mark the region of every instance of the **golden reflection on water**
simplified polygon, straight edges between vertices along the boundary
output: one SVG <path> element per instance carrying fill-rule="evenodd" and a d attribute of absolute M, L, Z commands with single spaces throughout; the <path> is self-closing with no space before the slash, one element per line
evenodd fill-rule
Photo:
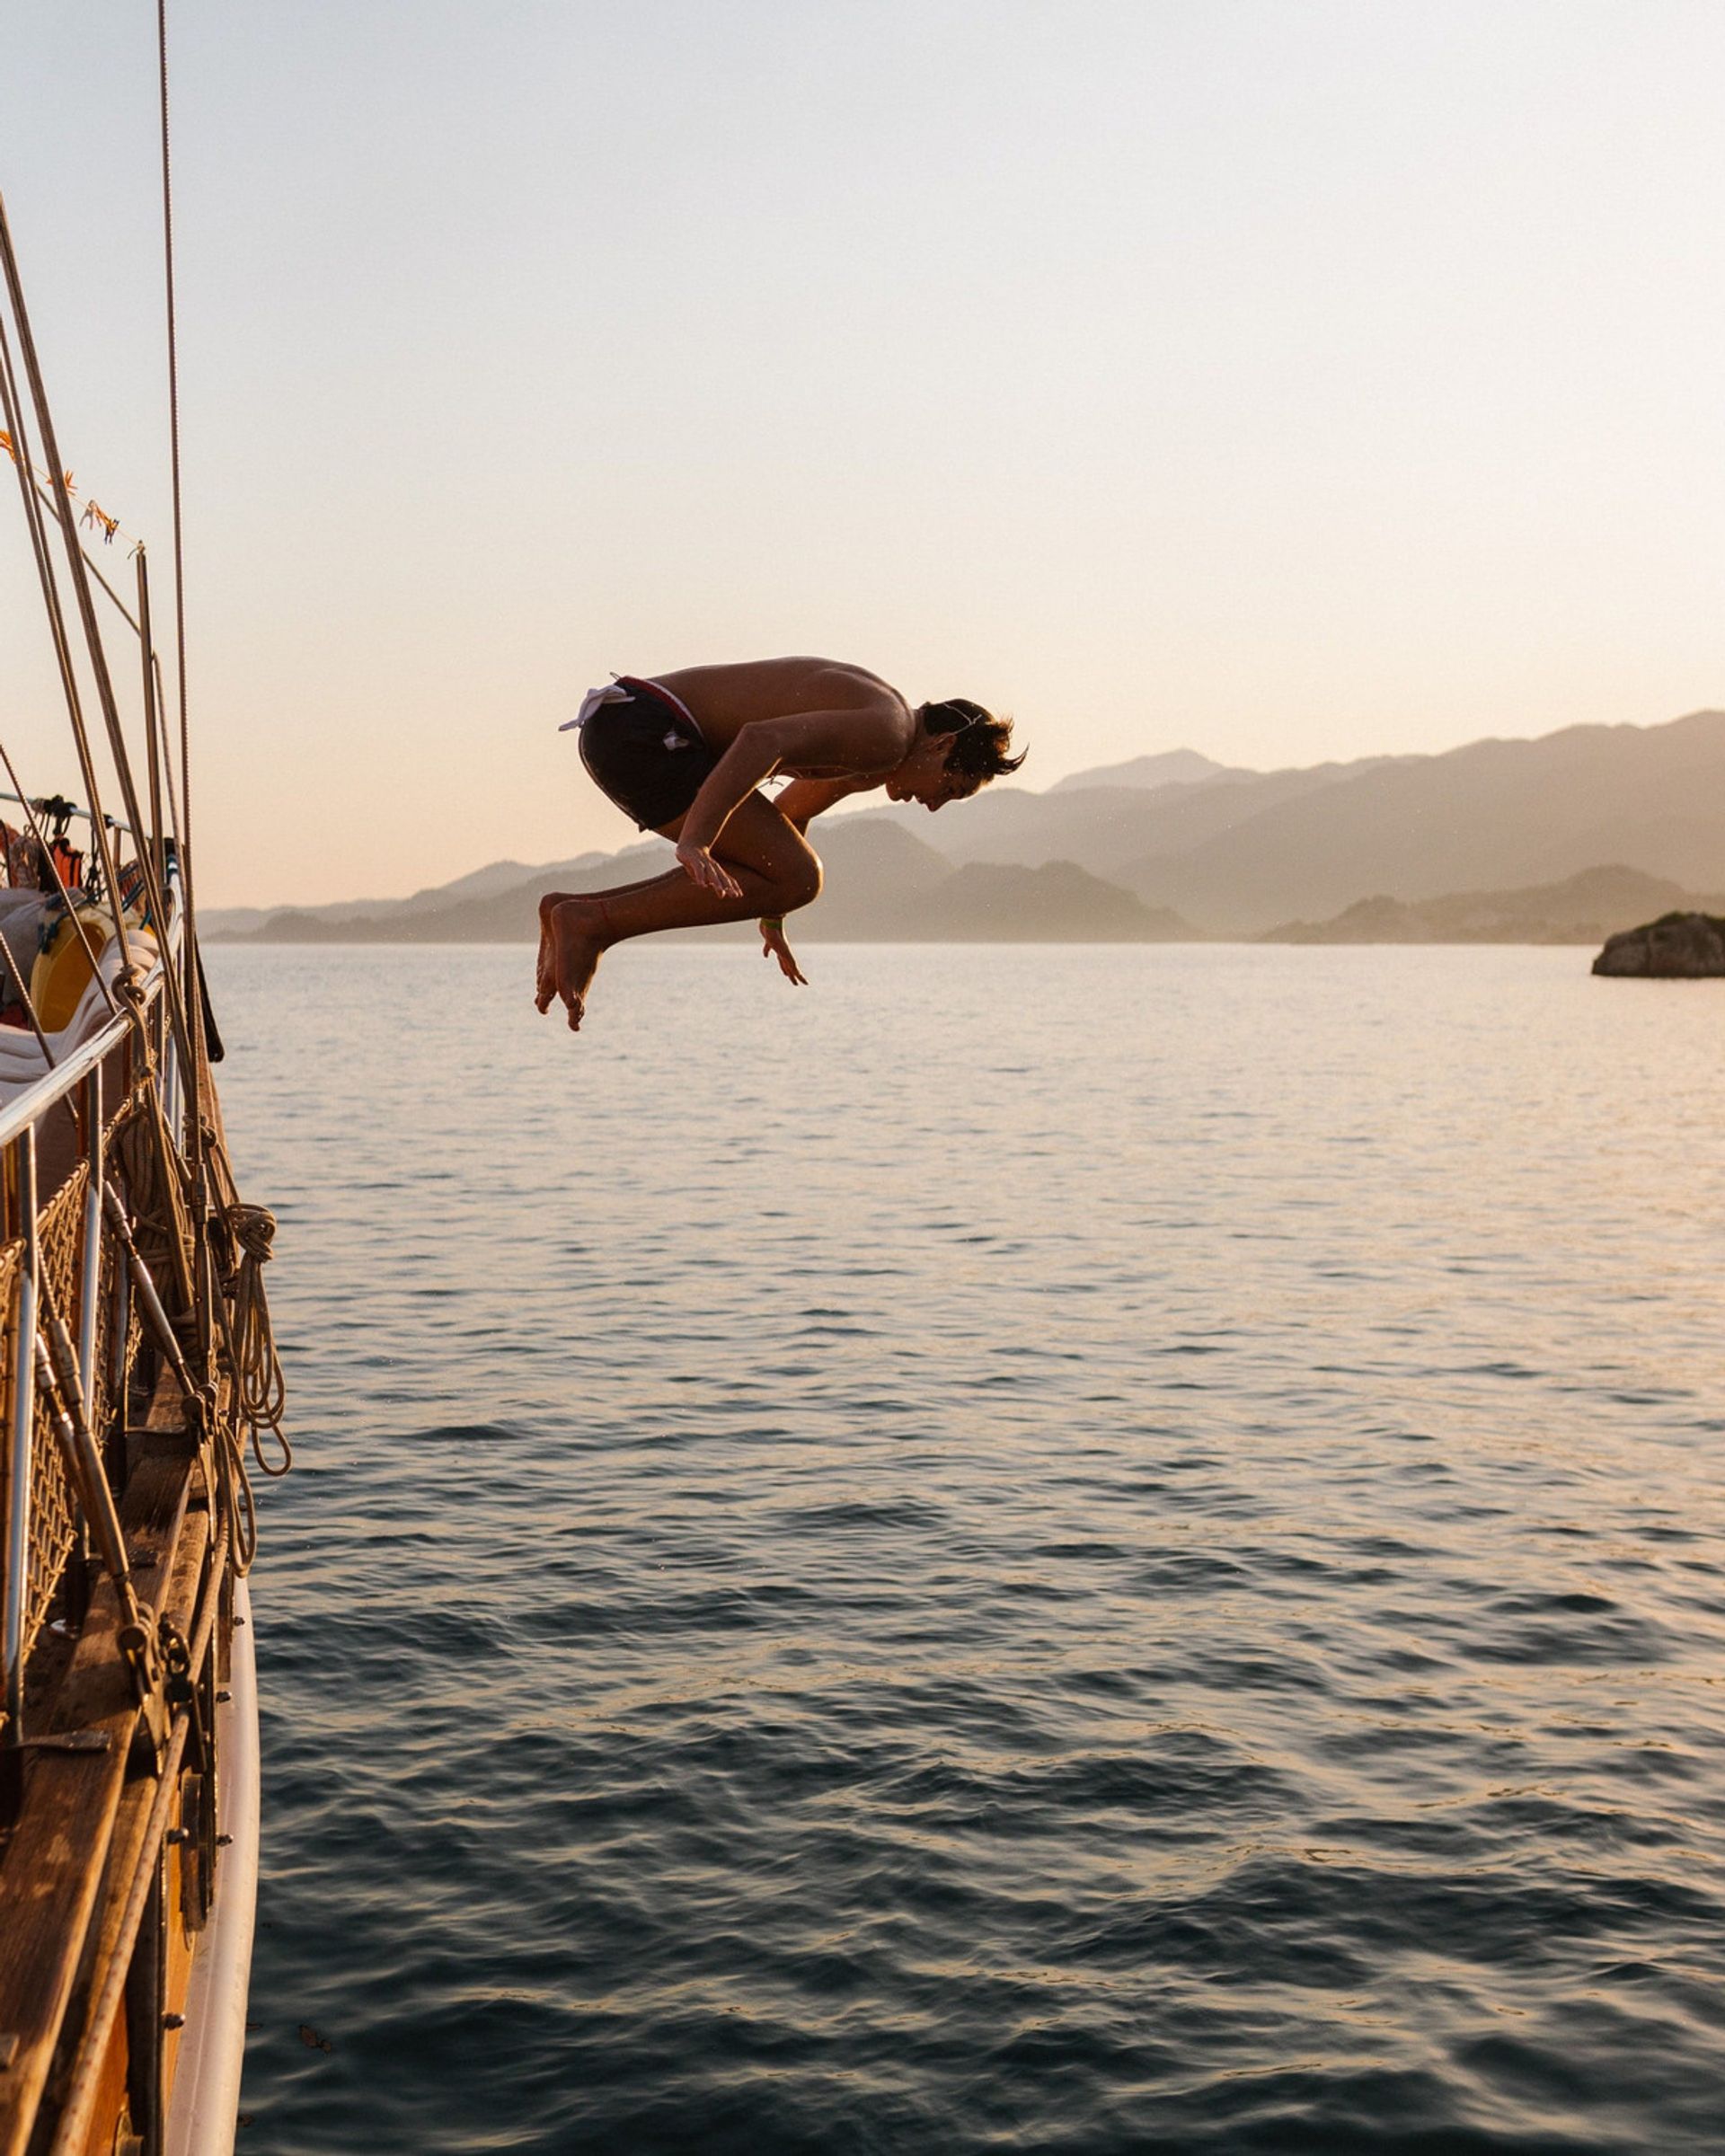
<path fill-rule="evenodd" d="M 488 2147 L 627 2151 L 1163 2147 L 1184 2152 L 1526 2148 L 1587 2156 L 1712 2147 L 1725 2045 L 1698 1997 L 1724 1980 L 1721 1427 L 1716 1052 L 1725 997 L 1589 980 L 1579 951 L 1152 949 L 1063 952 L 823 950 L 814 989 L 775 997 L 742 953 L 618 953 L 579 1045 L 531 1017 L 525 952 L 212 952 L 237 1156 L 284 1216 L 271 1287 L 295 1375 L 303 1472 L 270 1495 L 257 1595 L 270 1730 L 269 1865 L 252 2077 L 267 2147 Z M 352 2034 L 332 2062 L 275 2046 L 276 2007 Z"/>

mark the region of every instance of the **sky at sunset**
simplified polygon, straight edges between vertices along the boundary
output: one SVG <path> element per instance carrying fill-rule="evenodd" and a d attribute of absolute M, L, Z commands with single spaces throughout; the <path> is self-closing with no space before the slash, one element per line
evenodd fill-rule
<path fill-rule="evenodd" d="M 964 694 L 1014 713 L 1031 750 L 1024 783 L 1178 744 L 1256 766 L 1421 749 L 1584 722 L 1652 724 L 1725 699 L 1725 162 L 1718 146 L 1725 13 L 1711 0 L 171 0 L 192 709 L 200 895 L 217 906 L 402 893 L 504 857 L 545 860 L 632 835 L 588 784 L 559 722 L 606 673 L 805 650 L 860 661 L 919 698 Z M 58 0 L 10 13 L 0 79 L 0 182 L 32 304 L 66 463 L 150 552 L 164 611 L 169 544 L 151 4 Z M 0 733 L 32 790 L 75 785 L 14 501 L 0 524 Z"/>

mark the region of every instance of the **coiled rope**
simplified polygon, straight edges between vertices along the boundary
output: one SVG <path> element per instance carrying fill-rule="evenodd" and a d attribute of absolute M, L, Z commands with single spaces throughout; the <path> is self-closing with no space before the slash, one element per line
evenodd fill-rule
<path fill-rule="evenodd" d="M 270 1209 L 235 1200 L 226 1206 L 221 1216 L 238 1259 L 223 1288 L 231 1306 L 229 1347 L 236 1420 L 248 1430 L 252 1454 L 260 1471 L 272 1478 L 286 1474 L 292 1466 L 292 1447 L 283 1427 L 287 1385 L 275 1342 L 261 1269 L 270 1258 L 278 1223 Z M 279 1456 L 273 1463 L 265 1454 L 262 1432 L 270 1431 Z"/>
<path fill-rule="evenodd" d="M 216 1383 L 199 1383 L 175 1348 L 190 1411 L 213 1450 L 217 1509 L 229 1530 L 230 1563 L 242 1575 L 249 1571 L 257 1548 L 256 1508 L 246 1451 L 259 1471 L 272 1480 L 290 1471 L 293 1452 L 285 1430 L 286 1382 L 274 1337 L 261 1269 L 272 1256 L 277 1221 L 270 1209 L 241 1200 L 220 1127 L 207 1121 L 201 1130 L 203 1152 L 214 1172 L 210 1228 L 211 1257 L 219 1270 L 213 1303 L 217 1363 L 229 1389 L 226 1414 Z M 132 1195 L 136 1238 L 147 1268 L 164 1273 L 176 1243 L 183 1251 L 192 1226 L 185 1210 L 184 1164 L 170 1151 L 174 1172 L 164 1175 L 162 1150 L 150 1141 L 148 1120 L 155 1103 L 146 1091 L 114 1132 L 113 1147 Z"/>

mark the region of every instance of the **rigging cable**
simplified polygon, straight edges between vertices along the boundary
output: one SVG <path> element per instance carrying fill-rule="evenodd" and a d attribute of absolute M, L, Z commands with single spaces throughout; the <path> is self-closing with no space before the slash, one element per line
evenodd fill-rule
<path fill-rule="evenodd" d="M 173 240 L 171 138 L 166 0 L 157 0 L 157 37 L 172 550 L 176 688 L 181 762 L 180 838 L 187 930 L 185 950 L 189 982 L 185 1000 L 190 1012 L 199 1000 L 190 993 L 190 972 L 196 964 L 197 917 L 194 880 L 185 624 L 184 562 L 176 288 Z M 204 1075 L 196 1055 L 187 1076 L 193 1131 L 200 1134 L 199 1096 Z M 194 1162 L 200 1177 L 202 1162 Z M 195 1027 L 201 1040 L 201 1024 Z"/>
<path fill-rule="evenodd" d="M 194 1259 L 199 1291 L 192 1300 L 200 1372 L 207 1380 L 213 1374 L 215 1342 L 211 1311 L 213 1268 L 208 1230 L 209 1205 L 208 1155 L 203 1140 L 207 1121 L 218 1121 L 218 1108 L 207 1119 L 203 1108 L 206 1046 L 199 965 L 192 844 L 189 713 L 186 656 L 183 531 L 177 323 L 177 287 L 174 266 L 167 13 L 166 0 L 157 0 L 156 11 L 163 225 L 177 703 L 179 722 L 182 811 L 181 870 L 185 913 L 181 955 L 181 997 L 190 1047 L 184 1074 L 187 1114 L 183 1142 L 190 1168 L 194 1198 Z"/>
<path fill-rule="evenodd" d="M 166 0 L 157 0 L 160 122 L 169 412 L 177 701 L 181 739 L 183 878 L 186 888 L 188 919 L 195 925 L 191 873 L 191 826 L 184 599 L 183 537 L 176 296 L 173 249 L 171 150 L 167 48 Z"/>
<path fill-rule="evenodd" d="M 199 968 L 193 849 L 185 623 L 183 527 L 166 0 L 156 1 L 171 476 L 177 704 L 181 786 L 174 800 L 172 756 L 165 758 L 170 806 L 177 825 L 185 906 L 186 1015 L 196 1045 L 188 1073 L 189 1121 L 203 1281 L 210 1282 L 208 1224 L 218 1201 L 208 1182 L 212 1164 L 233 1266 L 213 1301 L 234 1389 L 235 1422 L 248 1428 L 255 1463 L 268 1475 L 285 1474 L 292 1465 L 292 1450 L 281 1425 L 287 1389 L 273 1335 L 261 1270 L 270 1256 L 277 1222 L 268 1210 L 242 1203 L 212 1087 L 208 1119 L 200 1109 L 207 1046 L 202 994 L 193 990 L 193 974 Z M 267 1461 L 261 1437 L 267 1427 L 279 1446 L 279 1465 Z M 243 1454 L 234 1445 L 238 1482 L 250 1500 Z M 248 1570 L 252 1548 L 239 1549 L 236 1534 L 235 1568 Z"/>

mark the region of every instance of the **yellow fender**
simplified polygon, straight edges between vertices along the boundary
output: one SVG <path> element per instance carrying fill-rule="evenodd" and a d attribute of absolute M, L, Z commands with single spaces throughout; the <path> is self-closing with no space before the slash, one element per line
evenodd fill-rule
<path fill-rule="evenodd" d="M 43 1030 L 52 1036 L 70 1024 L 93 977 L 92 953 L 99 960 L 113 933 L 111 917 L 93 907 L 78 909 L 84 933 L 81 937 L 69 912 L 58 923 L 46 948 L 38 954 L 31 973 L 30 995 Z M 154 955 L 155 939 L 148 930 L 139 928 L 129 908 L 127 915 L 128 932 L 148 944 L 150 956 Z"/>

